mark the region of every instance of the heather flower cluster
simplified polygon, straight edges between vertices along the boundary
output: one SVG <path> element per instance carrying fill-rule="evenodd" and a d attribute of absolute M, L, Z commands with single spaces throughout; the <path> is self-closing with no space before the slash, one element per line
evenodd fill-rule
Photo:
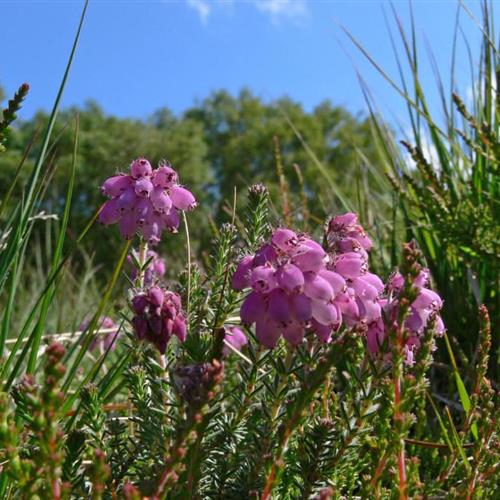
<path fill-rule="evenodd" d="M 244 257 L 239 264 L 232 278 L 232 285 L 237 291 L 252 287 L 252 291 L 244 300 L 240 312 L 242 322 L 249 325 L 255 323 L 257 340 L 268 348 L 273 348 L 282 335 L 292 346 L 301 343 L 307 329 L 313 330 L 322 342 L 328 342 L 333 332 L 339 328 L 342 319 L 341 310 L 336 299 L 344 294 L 346 283 L 342 276 L 327 268 L 328 258 L 326 253 L 320 245 L 304 235 L 300 235 L 289 229 L 280 228 L 274 231 L 270 242 L 263 245 L 256 254 Z"/>
<path fill-rule="evenodd" d="M 369 272 L 368 254 L 373 244 L 359 223 L 356 215 L 351 212 L 332 218 L 328 224 L 326 238 L 330 255 L 329 267 L 344 278 L 346 285 L 345 292 L 338 298 L 338 302 L 344 323 L 349 327 L 364 330 L 367 325 L 381 318 L 381 307 L 379 301 L 380 295 L 384 289 L 384 285 L 381 279 L 375 274 Z"/>
<path fill-rule="evenodd" d="M 181 299 L 179 295 L 158 286 L 152 286 L 145 292 L 136 294 L 132 300 L 132 307 L 134 312 L 134 316 L 132 322 L 136 336 L 140 340 L 147 340 L 156 346 L 161 354 L 165 353 L 167 345 L 172 336 L 176 336 L 183 343 L 187 336 L 187 324 L 186 319 L 182 310 Z"/>
<path fill-rule="evenodd" d="M 269 243 L 264 244 L 255 254 L 244 257 L 240 262 L 233 276 L 232 283 L 235 290 L 252 289 L 241 306 L 240 314 L 242 322 L 248 325 L 255 324 L 257 340 L 268 348 L 273 348 L 282 335 L 292 346 L 300 344 L 308 330 L 315 333 L 321 342 L 330 342 L 333 333 L 343 324 L 348 328 L 366 333 L 369 352 L 376 353 L 384 340 L 388 322 L 397 320 L 397 298 L 402 286 L 402 276 L 398 273 L 393 275 L 388 286 L 389 299 L 383 297 L 385 285 L 377 275 L 369 272 L 368 256 L 372 243 L 353 212 L 331 218 L 326 229 L 327 252 L 317 243 L 306 236 L 284 228 L 275 230 Z M 438 295 L 425 287 L 428 277 L 428 271 L 422 271 L 415 283 L 420 292 L 411 307 L 411 313 L 404 324 L 409 333 L 405 349 L 407 363 L 412 364 L 413 353 L 420 345 L 420 339 L 429 319 L 441 308 L 442 302 Z M 444 328 L 441 318 L 436 316 L 437 332 L 443 332 Z"/>
<path fill-rule="evenodd" d="M 443 303 L 438 294 L 426 287 L 429 279 L 429 273 L 427 269 L 422 269 L 412 284 L 418 291 L 418 295 L 411 304 L 409 313 L 404 323 L 406 335 L 404 349 L 405 363 L 412 366 L 415 361 L 415 353 L 420 347 L 422 337 L 431 320 L 435 320 L 435 333 L 442 336 L 446 329 L 439 313 Z M 399 299 L 404 286 L 404 277 L 397 271 L 391 276 L 387 285 L 388 297 L 379 301 L 383 311 L 385 322 L 380 319 L 370 325 L 367 332 L 367 344 L 371 353 L 375 354 L 379 351 L 387 337 L 388 328 L 396 329 L 399 310 Z"/>
<path fill-rule="evenodd" d="M 143 157 L 132 161 L 129 174 L 120 173 L 107 179 L 101 187 L 102 192 L 110 199 L 103 206 L 99 215 L 100 222 L 107 225 L 118 223 L 121 235 L 126 239 L 131 239 L 138 232 L 150 245 L 155 245 L 160 241 L 163 230 L 176 233 L 180 224 L 179 210 L 187 211 L 193 209 L 196 205 L 196 200 L 192 193 L 178 183 L 178 173 L 167 163 L 162 163 L 154 170 L 149 161 Z"/>

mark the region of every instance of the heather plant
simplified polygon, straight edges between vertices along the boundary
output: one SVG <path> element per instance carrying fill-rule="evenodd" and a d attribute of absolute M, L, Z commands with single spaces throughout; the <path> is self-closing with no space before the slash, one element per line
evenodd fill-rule
<path fill-rule="evenodd" d="M 227 222 L 214 229 L 215 236 L 203 262 L 193 258 L 189 234 L 190 222 L 198 216 L 194 194 L 180 183 L 178 172 L 165 160 L 155 168 L 144 156 L 132 161 L 129 173 L 113 173 L 102 185 L 103 205 L 91 216 L 85 231 L 66 244 L 78 151 L 79 121 L 75 120 L 73 166 L 57 240 L 47 247 L 51 262 L 47 277 L 22 321 L 14 319 L 26 254 L 34 225 L 41 222 L 38 208 L 50 179 L 51 128 L 55 120 L 60 94 L 22 201 L 1 205 L 0 290 L 8 291 L 0 333 L 0 498 L 154 498 L 277 498 L 495 498 L 499 475 L 498 400 L 489 364 L 493 335 L 487 305 L 477 307 L 477 339 L 468 378 L 461 377 L 450 339 L 454 339 L 455 323 L 447 320 L 461 311 L 452 310 L 435 272 L 439 265 L 417 237 L 393 252 L 395 268 L 385 273 L 380 254 L 386 252 L 362 217 L 353 212 L 332 214 L 324 224 L 308 217 L 306 203 L 291 211 L 285 178 L 281 183 L 281 212 L 272 205 L 268 189 L 260 183 L 249 187 L 243 211 L 235 196 Z M 107 281 L 101 284 L 91 311 L 75 311 L 74 330 L 67 334 L 48 332 L 49 320 L 80 241 L 98 220 L 124 239 Z M 183 231 L 186 243 L 186 267 L 175 277 L 170 272 L 169 241 Z M 452 356 L 450 366 L 436 361 L 444 349 Z M 439 374 L 444 366 L 453 384 Z"/>

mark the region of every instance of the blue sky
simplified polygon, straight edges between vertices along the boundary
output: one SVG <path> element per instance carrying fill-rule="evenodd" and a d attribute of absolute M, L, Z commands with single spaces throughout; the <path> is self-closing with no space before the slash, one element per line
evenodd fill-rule
<path fill-rule="evenodd" d="M 123 0 L 91 0 L 79 47 L 62 105 L 83 104 L 87 98 L 95 99 L 107 112 L 122 116 L 144 118 L 161 106 L 167 106 L 178 114 L 214 90 L 224 88 L 235 93 L 245 85 L 267 100 L 286 95 L 301 102 L 307 110 L 326 98 L 357 112 L 365 109 L 354 66 L 362 72 L 383 110 L 403 121 L 404 108 L 399 98 L 371 68 L 342 32 L 340 24 L 350 30 L 390 74 L 397 75 L 383 12 L 391 17 L 390 2 L 362 0 L 341 1 L 331 0 L 169 0 L 159 1 Z M 69 52 L 83 2 L 74 0 L 47 1 L 0 0 L 0 83 L 10 95 L 20 83 L 27 81 L 33 89 L 20 116 L 27 118 L 40 108 L 49 109 L 56 94 Z M 449 72 L 453 30 L 457 6 L 454 0 L 414 1 L 413 5 L 422 51 L 422 59 L 427 60 L 425 38 L 429 41 L 441 72 Z M 463 11 L 461 17 L 463 30 L 473 47 L 478 44 L 479 34 L 470 18 Z M 468 61 L 461 57 L 457 64 L 457 71 L 464 93 L 470 81 Z M 394 5 L 404 22 L 408 22 L 408 2 L 395 0 Z M 424 67 L 424 85 L 434 87 L 434 78 L 430 66 Z M 479 16 L 479 1 L 468 1 L 467 6 Z"/>

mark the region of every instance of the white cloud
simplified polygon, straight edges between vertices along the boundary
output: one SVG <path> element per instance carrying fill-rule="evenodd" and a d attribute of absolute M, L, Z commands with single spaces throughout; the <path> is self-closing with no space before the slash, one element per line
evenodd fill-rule
<path fill-rule="evenodd" d="M 287 18 L 290 20 L 297 22 L 303 22 L 309 16 L 309 12 L 305 0 L 254 0 L 254 4 L 258 10 L 270 16 L 271 21 L 275 24 L 278 24 L 282 19 Z"/>
<path fill-rule="evenodd" d="M 211 7 L 207 0 L 187 0 L 187 5 L 196 11 L 199 17 L 202 24 L 206 25 L 211 12 Z"/>
<path fill-rule="evenodd" d="M 246 0 L 250 5 L 267 16 L 273 24 L 277 25 L 283 20 L 287 19 L 297 24 L 304 22 L 309 16 L 309 11 L 307 5 L 306 0 Z M 224 9 L 232 9 L 239 4 L 233 0 L 186 0 L 186 5 L 195 11 L 203 25 L 207 25 L 210 17 L 215 10 Z"/>

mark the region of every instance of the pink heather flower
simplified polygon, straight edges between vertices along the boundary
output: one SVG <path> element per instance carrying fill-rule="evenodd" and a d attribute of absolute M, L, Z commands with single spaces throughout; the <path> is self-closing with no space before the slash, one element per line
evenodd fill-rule
<path fill-rule="evenodd" d="M 368 253 L 373 244 L 358 221 L 356 214 L 347 213 L 332 218 L 329 222 L 326 231 L 326 239 L 331 253 L 330 258 L 329 269 L 333 271 L 345 281 L 345 287 L 339 295 L 337 300 L 337 304 L 342 314 L 343 319 L 346 325 L 351 328 L 364 327 L 381 318 L 380 295 L 384 289 L 384 285 L 381 279 L 374 274 L 369 272 Z"/>
<path fill-rule="evenodd" d="M 110 317 L 104 316 L 100 316 L 98 323 L 98 328 L 92 341 L 89 346 L 90 351 L 97 349 L 103 352 L 109 348 L 113 351 L 116 347 L 116 341 L 119 336 L 118 327 Z M 85 331 L 88 327 L 90 323 L 90 319 L 85 319 L 79 326 L 79 331 Z"/>
<path fill-rule="evenodd" d="M 411 305 L 409 313 L 404 323 L 407 334 L 406 342 L 404 347 L 405 363 L 411 366 L 415 361 L 415 355 L 421 344 L 421 339 L 430 321 L 435 319 L 435 332 L 438 336 L 444 334 L 445 327 L 439 312 L 444 303 L 437 293 L 425 287 L 429 277 L 428 269 L 423 269 L 412 284 L 418 291 L 418 295 Z M 367 332 L 367 343 L 369 351 L 374 355 L 378 353 L 386 339 L 386 333 L 387 329 L 396 327 L 399 308 L 399 296 L 404 287 L 404 277 L 398 272 L 394 272 L 390 278 L 387 285 L 388 299 L 379 299 L 379 304 L 382 310 L 385 321 L 377 320 L 370 323 Z"/>
<path fill-rule="evenodd" d="M 329 248 L 330 251 L 341 253 L 356 251 L 364 255 L 371 249 L 372 245 L 371 241 L 358 221 L 357 215 L 353 213 L 348 213 L 334 217 L 329 221 L 326 234 Z"/>
<path fill-rule="evenodd" d="M 225 335 L 224 340 L 228 343 L 235 349 L 239 351 L 249 342 L 245 334 L 240 328 L 233 326 L 225 326 Z M 232 349 L 226 345 L 225 345 L 223 349 L 223 355 L 227 356 L 232 353 Z"/>
<path fill-rule="evenodd" d="M 132 307 L 135 313 L 132 322 L 136 336 L 140 340 L 145 340 L 151 342 L 157 347 L 161 354 L 165 353 L 168 342 L 173 335 L 177 336 L 180 341 L 184 342 L 187 336 L 187 323 L 182 309 L 180 295 L 166 290 L 158 286 L 151 286 L 147 291 L 136 294 L 132 300 Z"/>
<path fill-rule="evenodd" d="M 99 221 L 106 225 L 118 223 L 121 235 L 126 239 L 132 239 L 137 232 L 152 245 L 158 244 L 164 230 L 173 233 L 177 232 L 180 222 L 178 210 L 188 211 L 196 207 L 196 201 L 194 195 L 188 190 L 178 184 L 178 176 L 174 169 L 168 164 L 162 164 L 156 169 L 152 169 L 151 165 L 147 159 L 141 158 L 133 161 L 130 167 L 130 175 L 120 174 L 108 178 L 101 187 L 102 193 L 110 199 L 102 206 L 99 216 Z"/>

